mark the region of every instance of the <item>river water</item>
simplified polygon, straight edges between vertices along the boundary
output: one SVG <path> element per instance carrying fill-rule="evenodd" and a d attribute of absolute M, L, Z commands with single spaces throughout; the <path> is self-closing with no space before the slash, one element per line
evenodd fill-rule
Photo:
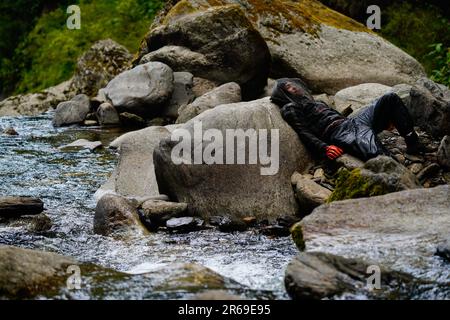
<path fill-rule="evenodd" d="M 12 195 L 37 197 L 44 201 L 47 214 L 53 221 L 52 234 L 44 236 L 30 233 L 23 227 L 0 227 L 0 244 L 5 244 L 54 252 L 73 257 L 80 261 L 94 263 L 117 270 L 136 273 L 143 272 L 174 262 L 194 262 L 210 268 L 220 274 L 256 290 L 269 291 L 271 296 L 282 299 L 288 298 L 283 285 L 284 271 L 288 263 L 298 252 L 290 237 L 286 238 L 270 239 L 253 231 L 231 234 L 210 230 L 181 235 L 172 235 L 162 232 L 124 242 L 93 234 L 93 221 L 95 206 L 93 195 L 100 185 L 104 183 L 113 169 L 117 160 L 115 152 L 106 148 L 93 152 L 87 150 L 75 151 L 62 151 L 57 148 L 81 138 L 102 141 L 105 146 L 121 133 L 110 129 L 69 127 L 55 129 L 51 124 L 52 112 L 35 117 L 0 117 L 0 128 L 4 129 L 9 126 L 15 128 L 19 135 L 15 136 L 0 135 L 0 196 Z"/>

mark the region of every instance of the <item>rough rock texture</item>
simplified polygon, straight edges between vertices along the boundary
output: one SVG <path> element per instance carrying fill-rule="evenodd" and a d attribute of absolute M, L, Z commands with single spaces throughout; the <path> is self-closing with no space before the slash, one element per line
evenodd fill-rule
<path fill-rule="evenodd" d="M 181 129 L 187 130 L 191 136 L 194 131 L 194 126 L 202 125 L 203 131 L 211 128 L 217 129 L 226 137 L 225 130 L 238 128 L 247 131 L 247 129 L 267 129 L 268 138 L 272 132 L 274 140 L 276 132 L 270 129 L 279 129 L 279 168 L 277 172 L 276 163 L 272 162 L 272 170 L 269 165 L 255 164 L 249 164 L 248 157 L 248 142 L 244 150 L 241 142 L 238 152 L 236 152 L 237 143 L 234 143 L 234 154 L 247 154 L 245 164 L 236 164 L 236 159 L 230 164 L 188 164 L 184 163 L 177 165 L 172 162 L 182 160 L 177 152 L 171 157 L 173 147 L 178 145 L 178 141 L 163 140 L 154 153 L 155 169 L 159 186 L 162 193 L 166 194 L 175 201 L 188 203 L 188 211 L 193 214 L 200 215 L 206 219 L 211 216 L 218 215 L 225 215 L 240 218 L 251 215 L 259 219 L 268 219 L 272 220 L 282 215 L 294 215 L 299 211 L 290 182 L 291 177 L 294 171 L 303 172 L 311 163 L 310 157 L 300 141 L 297 135 L 281 117 L 278 107 L 270 102 L 268 98 L 254 101 L 219 106 L 204 112 L 195 118 L 182 125 Z M 221 157 L 219 152 L 216 156 L 218 160 L 226 163 L 226 149 Z M 199 143 L 196 147 L 205 151 L 209 143 L 205 142 L 202 147 Z M 254 131 L 259 132 L 261 141 L 267 141 L 261 131 Z M 272 143 L 268 142 L 269 151 Z M 274 158 L 277 149 L 274 147 Z M 254 137 L 258 135 L 249 135 Z"/>
<path fill-rule="evenodd" d="M 265 39 L 269 47 L 273 62 L 272 73 L 272 78 L 289 77 L 302 77 L 314 91 L 333 94 L 344 88 L 363 83 L 379 83 L 391 86 L 401 83 L 412 83 L 420 77 L 425 76 L 424 69 L 415 59 L 355 21 L 332 10 L 315 0 L 295 1 L 233 0 L 183 0 L 170 10 L 162 22 L 181 20 L 184 14 L 211 7 L 228 4 L 239 4 L 249 19 Z"/>
<path fill-rule="evenodd" d="M 0 268 L 2 271 L 0 275 L 0 297 L 4 297 L 16 299 L 32 296 L 43 291 L 48 291 L 55 290 L 64 284 L 67 278 L 66 270 L 69 265 L 76 265 L 77 263 L 74 259 L 47 252 L 42 252 L 8 246 L 0 246 Z"/>
<path fill-rule="evenodd" d="M 285 281 L 286 290 L 292 298 L 297 300 L 308 299 L 313 299 L 336 298 L 345 293 L 347 297 L 353 295 L 355 298 L 363 295 L 369 298 L 378 299 L 408 299 L 426 297 L 427 292 L 432 292 L 433 288 L 430 286 L 425 286 L 426 282 L 421 281 L 405 273 L 400 272 L 387 269 L 372 262 L 367 262 L 355 259 L 348 259 L 338 256 L 320 252 L 308 253 L 300 253 L 294 260 L 292 260 L 289 264 L 286 270 Z M 368 268 L 372 265 L 378 266 L 381 273 L 380 282 L 380 288 L 371 290 L 368 285 L 368 277 L 372 275 L 374 271 L 368 272 Z M 450 290 L 448 290 L 447 295 L 450 295 Z"/>
<path fill-rule="evenodd" d="M 346 169 L 340 169 L 336 182 L 336 186 L 328 201 L 334 201 L 348 199 L 381 195 L 393 192 L 421 187 L 421 186 L 415 175 L 405 167 L 390 157 L 384 156 L 379 156 L 366 162 L 362 168 L 357 168 L 350 171 Z"/>
<path fill-rule="evenodd" d="M 299 204 L 301 213 L 305 215 L 309 214 L 313 209 L 325 203 L 331 194 L 331 191 L 323 187 L 312 180 L 302 175 L 297 172 L 295 172 L 291 178 L 291 182 L 294 188 L 296 198 Z"/>
<path fill-rule="evenodd" d="M 100 195 L 106 192 L 116 193 L 125 196 L 142 197 L 155 196 L 159 195 L 158 185 L 156 180 L 153 159 L 153 151 L 159 144 L 160 140 L 169 136 L 169 131 L 163 127 L 149 127 L 144 129 L 127 133 L 119 137 L 112 142 L 110 146 L 119 149 L 120 154 L 117 166 L 106 184 L 101 187 L 97 192 L 96 199 Z"/>
<path fill-rule="evenodd" d="M 222 104 L 227 104 L 236 103 L 241 101 L 241 91 L 240 87 L 237 83 L 231 82 L 218 87 L 198 98 L 194 102 L 190 104 L 180 108 L 179 113 L 176 123 L 183 123 L 195 117 L 201 113 L 207 110 L 215 107 Z"/>
<path fill-rule="evenodd" d="M 193 89 L 194 94 L 197 98 L 216 88 L 220 85 L 218 82 L 216 82 L 206 79 L 198 77 L 194 77 L 193 82 L 193 86 L 192 91 Z"/>
<path fill-rule="evenodd" d="M 16 197 L 9 196 L 5 197 L 0 197 L 0 217 L 18 217 L 24 215 L 35 215 L 41 213 L 44 209 L 44 203 L 39 199 L 28 197 Z"/>
<path fill-rule="evenodd" d="M 437 153 L 438 161 L 441 166 L 448 170 L 450 170 L 450 136 L 445 136 L 442 140 Z"/>
<path fill-rule="evenodd" d="M 160 110 L 164 103 L 170 99 L 173 91 L 173 73 L 171 68 L 164 64 L 159 62 L 150 62 L 121 73 L 109 82 L 105 89 L 106 97 L 111 100 L 113 106 L 120 112 L 129 112 L 142 116 L 149 117 L 155 114 Z"/>
<path fill-rule="evenodd" d="M 97 118 L 99 122 L 100 125 L 105 126 L 111 126 L 120 124 L 119 114 L 118 113 L 116 109 L 109 103 L 102 103 L 98 108 L 96 112 Z"/>
<path fill-rule="evenodd" d="M 165 222 L 170 219 L 179 217 L 184 216 L 187 210 L 188 205 L 185 203 L 178 203 L 166 201 L 156 200 L 148 200 L 142 204 L 142 211 L 144 217 L 150 220 L 151 224 L 161 225 L 165 225 Z"/>
<path fill-rule="evenodd" d="M 336 163 L 341 167 L 343 167 L 349 170 L 358 169 L 356 168 L 361 168 L 364 166 L 364 162 L 357 158 L 348 154 L 345 154 L 343 155 L 337 159 L 336 158 Z"/>
<path fill-rule="evenodd" d="M 346 88 L 336 93 L 334 97 L 334 103 L 337 111 L 342 112 L 348 107 L 352 108 L 353 112 L 356 112 L 363 107 L 387 93 L 392 91 L 392 87 L 380 84 L 374 83 L 366 83 L 355 86 Z"/>
<path fill-rule="evenodd" d="M 70 89 L 70 80 L 58 85 L 44 90 L 38 93 L 33 93 L 22 95 L 12 96 L 0 102 L 0 116 L 17 116 L 21 115 L 32 116 L 45 112 L 56 107 L 59 103 L 72 98 L 74 94 Z"/>
<path fill-rule="evenodd" d="M 437 246 L 448 238 L 448 233 L 450 229 L 450 187 L 446 185 L 433 188 L 408 190 L 375 197 L 332 202 L 317 208 L 300 222 L 307 250 L 321 250 L 332 253 L 358 258 L 374 260 L 387 266 L 402 270 L 414 270 L 421 269 L 430 271 L 428 275 L 420 274 L 426 278 L 430 278 L 436 281 L 448 282 L 449 270 L 437 266 L 434 254 Z"/>
<path fill-rule="evenodd" d="M 126 48 L 110 39 L 98 41 L 79 58 L 73 78 L 71 82 L 71 88 L 77 93 L 82 93 L 91 96 L 95 96 L 98 90 L 106 86 L 115 76 L 128 69 L 131 65 L 132 56 Z"/>
<path fill-rule="evenodd" d="M 133 237 L 145 235 L 147 231 L 140 221 L 138 214 L 137 209 L 130 204 L 127 199 L 120 196 L 109 194 L 105 194 L 99 201 L 96 207 L 94 221 L 94 232 L 101 235 L 114 237 L 115 238 L 133 238 Z"/>
<path fill-rule="evenodd" d="M 58 105 L 56 109 L 52 124 L 56 127 L 59 127 L 67 125 L 76 124 L 80 123 L 84 121 L 86 116 L 90 111 L 90 102 L 88 97 L 83 94 L 79 94 L 73 98 L 69 101 L 63 102 Z"/>
<path fill-rule="evenodd" d="M 188 72 L 174 72 L 174 89 L 170 100 L 168 104 L 163 110 L 161 115 L 174 119 L 178 118 L 178 111 L 181 107 L 189 104 L 195 99 L 195 95 L 193 91 L 194 82 L 194 78 L 192 74 Z"/>
<path fill-rule="evenodd" d="M 425 78 L 421 78 L 413 85 L 407 85 L 403 84 L 395 86 L 393 90 L 401 97 L 408 108 L 415 122 L 415 125 L 419 126 L 427 132 L 434 136 L 450 135 L 450 89 L 444 86 L 435 83 L 429 79 Z"/>
<path fill-rule="evenodd" d="M 166 63 L 176 71 L 188 71 L 197 76 L 222 83 L 235 82 L 241 85 L 244 97 L 248 99 L 259 97 L 266 84 L 270 68 L 270 53 L 264 40 L 243 13 L 238 6 L 224 6 L 212 8 L 208 10 L 179 10 L 175 8 L 165 18 L 159 26 L 151 30 L 144 39 L 139 56 L 140 64 L 149 61 L 160 61 Z"/>

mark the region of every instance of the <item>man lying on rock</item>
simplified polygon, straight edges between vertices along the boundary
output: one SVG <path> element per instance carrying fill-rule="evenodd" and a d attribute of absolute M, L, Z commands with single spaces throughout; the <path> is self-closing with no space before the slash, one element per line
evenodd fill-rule
<path fill-rule="evenodd" d="M 282 117 L 297 133 L 307 148 L 316 155 L 322 155 L 331 160 L 335 160 L 345 152 L 355 156 L 365 161 L 379 155 L 389 155 L 388 151 L 383 146 L 377 136 L 381 131 L 395 127 L 405 140 L 408 154 L 415 154 L 426 151 L 423 145 L 419 143 L 418 136 L 413 127 L 413 121 L 406 107 L 399 96 L 394 93 L 388 93 L 378 99 L 368 106 L 355 117 L 347 118 L 321 101 L 315 101 L 305 84 L 299 79 L 282 78 L 278 80 L 271 97 L 272 102 L 280 106 Z"/>

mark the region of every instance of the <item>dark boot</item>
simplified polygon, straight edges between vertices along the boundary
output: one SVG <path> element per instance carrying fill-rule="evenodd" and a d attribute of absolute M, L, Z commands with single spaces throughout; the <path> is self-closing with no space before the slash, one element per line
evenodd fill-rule
<path fill-rule="evenodd" d="M 415 131 L 412 131 L 404 137 L 407 148 L 406 153 L 412 155 L 417 154 L 421 154 L 430 152 L 430 150 L 424 145 L 419 141 L 419 137 Z"/>

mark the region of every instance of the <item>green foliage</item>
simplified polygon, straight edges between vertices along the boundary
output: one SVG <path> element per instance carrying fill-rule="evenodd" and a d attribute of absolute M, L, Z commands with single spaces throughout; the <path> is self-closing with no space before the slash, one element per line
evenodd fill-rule
<path fill-rule="evenodd" d="M 62 6 L 41 15 L 34 27 L 22 41 L 15 51 L 14 56 L 10 61 L 3 61 L 0 71 L 0 79 L 4 81 L 17 82 L 14 93 L 21 93 L 40 90 L 59 83 L 70 78 L 74 70 L 78 57 L 96 41 L 103 39 L 110 38 L 126 47 L 132 52 L 137 51 L 142 37 L 147 31 L 156 12 L 163 4 L 163 0 L 81 0 L 75 1 L 81 8 L 81 30 L 69 30 L 66 26 L 66 21 L 69 16 L 66 12 L 66 6 Z"/>
<path fill-rule="evenodd" d="M 431 72 L 431 76 L 432 80 L 436 82 L 441 83 L 449 87 L 450 87 L 450 47 L 446 47 L 441 43 L 437 43 L 439 44 L 434 44 L 429 47 L 433 49 L 428 55 L 432 60 L 436 68 Z"/>

